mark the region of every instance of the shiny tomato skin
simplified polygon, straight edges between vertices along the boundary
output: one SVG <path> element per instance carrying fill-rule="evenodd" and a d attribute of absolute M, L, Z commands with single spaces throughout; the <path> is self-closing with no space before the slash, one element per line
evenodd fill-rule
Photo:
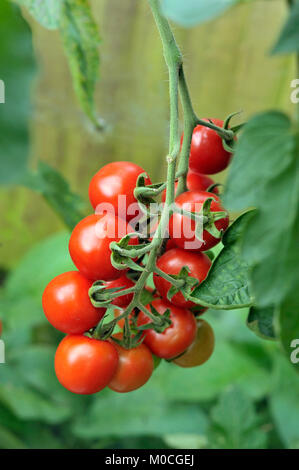
<path fill-rule="evenodd" d="M 189 170 L 187 176 L 186 185 L 187 183 L 187 189 L 191 191 L 195 190 L 204 191 L 205 191 L 211 186 L 216 183 L 212 180 L 212 179 L 205 175 L 193 172 L 194 171 Z M 163 202 L 165 202 L 166 196 L 166 191 L 165 189 L 162 193 L 161 200 Z M 213 191 L 213 193 L 218 194 L 219 192 L 217 187 L 215 187 Z M 178 182 L 176 182 L 175 185 L 175 191 L 177 190 Z"/>
<path fill-rule="evenodd" d="M 203 232 L 203 243 L 195 238 L 195 228 L 196 224 L 194 220 L 187 220 L 187 216 L 175 213 L 171 217 L 169 223 L 169 230 L 170 236 L 175 242 L 178 247 L 188 250 L 203 251 L 207 251 L 217 244 L 220 240 L 220 238 L 215 238 L 205 230 Z M 211 204 L 211 212 L 226 211 L 221 205 L 219 197 L 217 195 L 203 191 L 188 191 L 178 196 L 175 201 L 176 205 L 190 212 L 199 212 L 205 200 L 212 197 L 214 199 Z M 218 230 L 223 230 L 223 232 L 228 228 L 229 222 L 229 217 L 228 216 L 216 221 L 215 225 Z"/>
<path fill-rule="evenodd" d="M 105 308 L 95 308 L 91 303 L 88 293 L 89 289 L 92 285 L 92 281 L 88 280 L 79 271 L 70 271 L 59 275 L 52 279 L 45 289 L 43 294 L 42 301 L 43 308 L 45 315 L 50 323 L 57 329 L 68 334 L 81 334 L 96 326 L 103 316 L 105 312 Z"/>
<path fill-rule="evenodd" d="M 113 342 L 118 353 L 119 359 L 118 365 L 115 373 L 108 387 L 114 391 L 121 393 L 125 393 L 133 391 L 143 386 L 150 378 L 154 369 L 154 363 L 152 355 L 149 349 L 145 344 L 141 344 L 135 348 L 127 349 Z M 122 335 L 115 335 L 119 337 Z"/>
<path fill-rule="evenodd" d="M 185 353 L 172 361 L 180 367 L 188 368 L 189 367 L 195 367 L 201 365 L 207 361 L 211 356 L 213 352 L 215 343 L 215 339 L 213 330 L 209 323 L 201 319 L 197 321 L 197 332 L 196 337 L 194 341 L 185 352 Z"/>
<path fill-rule="evenodd" d="M 115 214 L 129 221 L 135 216 L 135 212 L 128 214 L 127 211 L 128 207 L 132 204 L 136 204 L 135 208 L 138 208 L 137 201 L 134 196 L 134 191 L 139 174 L 145 173 L 144 169 L 134 163 L 126 161 L 118 161 L 109 163 L 100 169 L 92 178 L 89 187 L 89 196 L 91 204 L 95 210 L 100 203 L 110 203 L 113 207 L 115 211 Z M 118 196 L 126 196 L 125 206 L 125 213 L 120 213 Z M 151 184 L 151 180 L 148 176 L 145 181 L 146 185 Z"/>
<path fill-rule="evenodd" d="M 111 214 L 99 215 L 94 214 L 88 216 L 80 221 L 74 229 L 71 235 L 69 243 L 69 251 L 72 259 L 75 265 L 84 276 L 93 281 L 98 280 L 111 281 L 119 278 L 122 272 L 113 267 L 110 260 L 111 252 L 109 245 L 113 241 L 119 241 L 125 234 L 133 231 L 129 224 L 125 221 Z M 130 244 L 136 244 L 137 240 L 132 238 Z"/>
<path fill-rule="evenodd" d="M 214 180 L 209 177 L 209 176 L 202 174 L 189 170 L 187 176 L 187 187 L 189 191 L 196 190 L 205 191 L 211 186 L 215 184 Z M 219 192 L 217 187 L 213 188 L 213 193 L 218 194 Z"/>
<path fill-rule="evenodd" d="M 164 253 L 157 261 L 157 267 L 168 275 L 177 275 L 185 265 L 190 269 L 190 277 L 196 278 L 201 283 L 206 277 L 211 266 L 211 262 L 208 256 L 200 252 L 197 253 L 184 250 L 178 248 L 174 248 Z M 170 282 L 167 281 L 155 273 L 154 276 L 154 283 L 156 288 L 166 302 L 167 300 L 167 294 L 171 286 Z M 191 301 L 186 300 L 182 293 L 179 292 L 171 298 L 170 303 L 183 308 L 190 308 L 196 305 Z"/>
<path fill-rule="evenodd" d="M 124 287 L 121 290 L 129 289 L 135 285 L 133 281 L 129 279 L 125 274 L 113 281 L 106 282 L 105 284 L 107 288 L 117 288 Z M 112 302 L 113 305 L 116 305 L 122 308 L 127 307 L 133 298 L 133 293 L 131 294 L 127 294 L 123 296 L 120 296 L 114 299 Z"/>
<path fill-rule="evenodd" d="M 170 317 L 172 324 L 160 334 L 152 329 L 144 330 L 144 342 L 155 355 L 161 358 L 168 359 L 172 359 L 185 351 L 195 339 L 196 335 L 196 321 L 194 315 L 189 310 L 180 308 L 168 303 L 161 299 L 156 299 L 150 303 L 162 315 L 168 308 L 170 311 Z M 138 315 L 138 324 L 141 325 L 149 323 L 152 321 L 142 312 Z M 150 311 L 150 306 L 145 307 Z"/>
<path fill-rule="evenodd" d="M 103 341 L 86 337 L 82 335 L 68 335 L 59 343 L 55 356 L 55 370 L 58 380 L 65 388 L 74 393 L 79 394 L 90 394 L 97 393 L 108 385 L 112 379 L 116 371 L 118 364 L 118 354 L 114 345 L 107 341 Z"/>
<path fill-rule="evenodd" d="M 199 125 L 194 128 L 190 149 L 189 168 L 195 172 L 209 175 L 218 173 L 222 171 L 229 165 L 232 155 L 232 154 L 224 149 L 221 137 L 217 133 L 217 132 L 207 127 Z M 218 119 L 211 119 L 212 122 L 219 127 L 223 127 L 223 121 Z M 208 121 L 208 118 L 203 120 Z"/>

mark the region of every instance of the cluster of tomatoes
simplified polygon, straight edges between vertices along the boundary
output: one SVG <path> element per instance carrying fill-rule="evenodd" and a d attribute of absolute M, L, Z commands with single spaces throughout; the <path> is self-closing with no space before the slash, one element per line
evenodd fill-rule
<path fill-rule="evenodd" d="M 133 217 L 127 215 L 125 220 L 119 212 L 119 195 L 126 196 L 126 208 L 136 201 L 134 194 L 137 179 L 145 170 L 131 162 L 113 162 L 100 169 L 91 180 L 89 188 L 89 198 L 94 209 L 103 202 L 112 204 L 115 213 L 89 215 L 78 223 L 71 235 L 69 243 L 70 255 L 78 271 L 66 272 L 54 278 L 46 287 L 42 299 L 44 312 L 50 323 L 66 335 L 57 348 L 55 359 L 55 370 L 58 379 L 63 386 L 74 393 L 89 394 L 98 392 L 107 386 L 116 392 L 127 392 L 137 389 L 147 382 L 154 370 L 154 356 L 168 360 L 182 367 L 193 367 L 203 363 L 211 356 L 214 346 L 214 337 L 212 329 L 206 321 L 199 317 L 205 310 L 184 297 L 179 289 L 169 300 L 169 290 L 172 286 L 171 282 L 160 275 L 161 270 L 170 277 L 179 275 L 183 268 L 187 267 L 188 275 L 200 283 L 207 277 L 211 262 L 205 251 L 209 250 L 221 240 L 204 229 L 202 235 L 203 243 L 195 249 L 186 249 L 186 243 L 196 239 L 194 224 L 187 238 L 183 234 L 178 238 L 174 237 L 177 228 L 181 225 L 187 214 L 173 213 L 169 222 L 169 239 L 164 252 L 156 261 L 157 270 L 154 274 L 155 289 L 152 294 L 152 301 L 142 310 L 133 309 L 130 316 L 137 329 L 142 326 L 142 342 L 127 350 L 121 343 L 122 333 L 114 333 L 107 339 L 99 339 L 94 333 L 96 327 L 106 314 L 106 307 L 95 308 L 90 299 L 89 291 L 94 282 L 100 280 L 110 289 L 127 290 L 134 287 L 135 281 L 129 270 L 119 271 L 111 262 L 111 242 L 120 240 L 117 229 L 121 223 L 126 234 L 134 232 L 130 222 Z M 215 131 L 200 125 L 194 129 L 191 146 L 187 184 L 188 190 L 177 197 L 175 202 L 177 206 L 192 212 L 193 207 L 204 204 L 205 200 L 212 197 L 210 212 L 223 211 L 218 194 L 206 190 L 215 183 L 206 175 L 221 172 L 229 163 L 231 154 L 223 148 L 221 139 Z M 146 328 L 152 321 L 146 310 L 162 315 L 168 310 L 170 319 L 169 326 L 161 332 L 153 327 Z M 127 307 L 133 299 L 133 291 L 112 299 L 117 312 Z M 221 233 L 227 229 L 229 221 L 226 214 L 214 223 Z M 108 233 L 112 225 L 116 228 L 114 238 Z M 132 237 L 129 244 L 139 244 L 138 237 Z M 223 126 L 223 121 L 213 120 L 216 125 Z M 121 331 L 124 325 L 123 319 L 118 322 Z M 150 185 L 152 181 L 147 177 L 144 184 Z"/>

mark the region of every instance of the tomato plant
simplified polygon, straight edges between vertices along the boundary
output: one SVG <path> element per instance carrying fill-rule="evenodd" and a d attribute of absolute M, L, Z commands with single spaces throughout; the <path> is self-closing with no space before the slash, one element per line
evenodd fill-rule
<path fill-rule="evenodd" d="M 120 273 L 111 263 L 111 256 L 110 243 L 113 241 L 118 241 L 123 237 L 118 233 L 126 234 L 133 231 L 123 220 L 109 213 L 104 215 L 91 215 L 81 220 L 74 229 L 71 235 L 69 245 L 69 251 L 73 261 L 76 266 L 83 275 L 89 279 L 93 280 L 102 279 L 106 281 L 111 281 L 120 277 Z M 131 239 L 130 244 L 134 243 L 134 239 Z"/>
<path fill-rule="evenodd" d="M 90 202 L 95 210 L 99 204 L 104 204 L 106 208 L 109 203 L 114 214 L 130 220 L 135 216 L 135 211 L 138 211 L 138 205 L 134 193 L 138 177 L 145 172 L 140 166 L 134 163 L 125 161 L 113 162 L 106 165 L 99 170 L 91 179 L 89 187 L 89 194 Z M 119 208 L 119 196 L 123 199 L 125 207 Z M 151 184 L 151 179 L 147 176 L 145 180 L 145 184 Z M 119 214 L 119 210 L 121 210 L 121 214 Z"/>
<path fill-rule="evenodd" d="M 169 229 L 170 235 L 178 247 L 194 250 L 205 251 L 209 250 L 213 247 L 220 241 L 221 233 L 219 233 L 219 237 L 213 236 L 207 229 L 203 229 L 202 240 L 198 237 L 196 237 L 196 221 L 191 219 L 186 216 L 176 212 L 171 218 L 169 224 Z M 210 207 L 211 213 L 224 211 L 221 205 L 219 197 L 213 194 L 203 191 L 188 191 L 178 196 L 175 201 L 176 206 L 189 212 L 200 212 L 206 200 L 212 197 L 212 201 Z M 228 228 L 229 222 L 228 215 L 226 215 L 215 222 L 216 229 L 223 232 Z"/>
<path fill-rule="evenodd" d="M 80 273 L 76 271 L 71 271 L 59 275 L 52 280 L 45 288 L 42 299 L 43 310 L 48 320 L 54 327 L 63 332 L 69 334 L 81 334 L 98 324 L 105 312 L 105 308 L 95 308 L 91 303 L 88 292 L 92 285 L 92 281 L 88 280 Z"/>
<path fill-rule="evenodd" d="M 205 279 L 211 266 L 211 262 L 207 255 L 201 253 L 189 252 L 186 250 L 175 248 L 164 253 L 157 261 L 157 268 L 168 275 L 177 275 L 181 272 L 182 268 L 187 267 L 189 271 L 189 276 L 195 278 L 199 283 Z M 154 275 L 154 282 L 157 289 L 163 298 L 163 299 L 167 301 L 167 295 L 171 287 L 171 282 L 164 278 L 156 272 Z M 195 305 L 192 301 L 186 300 L 180 291 L 171 297 L 171 303 L 180 307 L 189 308 Z"/>
<path fill-rule="evenodd" d="M 197 320 L 197 330 L 196 337 L 194 341 L 187 349 L 183 354 L 173 360 L 174 363 L 181 367 L 195 367 L 201 365 L 207 361 L 211 356 L 213 352 L 215 340 L 213 330 L 209 323 L 202 319 Z"/>
<path fill-rule="evenodd" d="M 156 356 L 166 359 L 170 359 L 180 354 L 188 348 L 195 338 L 196 334 L 196 321 L 194 315 L 189 310 L 177 307 L 160 299 L 156 299 L 151 304 L 160 315 L 164 314 L 169 309 L 170 313 L 171 325 L 161 333 L 151 329 L 145 330 L 144 336 L 145 334 L 144 342 Z M 143 312 L 140 313 L 138 320 L 139 325 L 150 323 L 149 317 Z M 150 310 L 150 305 L 148 305 L 146 309 Z"/>
<path fill-rule="evenodd" d="M 60 342 L 55 355 L 55 372 L 60 383 L 71 392 L 79 394 L 92 394 L 98 392 L 107 386 L 112 379 L 117 369 L 118 361 L 118 354 L 115 347 L 109 342 L 86 337 L 82 335 L 68 335 Z"/>
<path fill-rule="evenodd" d="M 232 154 L 224 149 L 221 137 L 217 133 L 216 131 L 200 124 L 201 125 L 196 126 L 193 132 L 191 143 L 189 164 L 192 171 L 208 175 L 214 174 L 223 171 L 229 164 Z M 211 122 L 219 127 L 223 127 L 224 121 L 217 119 L 210 119 Z"/>
<path fill-rule="evenodd" d="M 130 349 L 126 349 L 118 344 L 114 343 L 116 349 L 118 353 L 119 359 L 118 365 L 115 373 L 108 387 L 114 391 L 121 393 L 129 392 L 137 389 L 143 386 L 149 379 L 153 373 L 154 363 L 151 352 L 145 344 L 141 344 L 136 347 Z M 120 334 L 115 337 L 121 338 Z"/>

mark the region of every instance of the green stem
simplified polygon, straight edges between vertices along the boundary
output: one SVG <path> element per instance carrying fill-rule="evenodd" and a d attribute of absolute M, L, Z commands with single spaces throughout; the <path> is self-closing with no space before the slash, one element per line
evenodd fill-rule
<path fill-rule="evenodd" d="M 155 269 L 156 274 L 157 274 L 162 278 L 169 282 L 174 286 L 178 288 L 182 287 L 185 283 L 186 282 L 182 279 L 174 279 L 174 278 L 163 271 L 161 270 L 156 266 Z"/>

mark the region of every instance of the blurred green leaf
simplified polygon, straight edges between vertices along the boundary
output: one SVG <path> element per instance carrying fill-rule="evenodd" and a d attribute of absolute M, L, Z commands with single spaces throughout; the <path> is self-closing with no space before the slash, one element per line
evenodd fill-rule
<path fill-rule="evenodd" d="M 97 26 L 93 18 L 90 6 L 88 0 L 64 0 L 62 6 L 62 10 L 60 26 L 60 32 L 63 40 L 65 52 L 67 56 L 73 80 L 74 88 L 82 108 L 97 128 L 101 126 L 96 115 L 94 104 L 94 97 L 95 85 L 98 78 L 99 70 L 99 55 L 98 48 L 100 41 Z"/>
<path fill-rule="evenodd" d="M 212 448 L 225 449 L 254 449 L 265 448 L 267 439 L 265 433 L 259 427 L 258 417 L 255 411 L 254 406 L 248 395 L 237 388 L 232 388 L 222 393 L 219 402 L 212 410 L 211 415 L 212 425 L 208 434 L 210 444 Z"/>
<path fill-rule="evenodd" d="M 274 328 L 274 322 L 275 312 L 274 307 L 267 307 L 263 308 L 251 307 L 248 315 L 247 322 L 247 326 L 258 336 L 264 339 L 276 339 Z"/>
<path fill-rule="evenodd" d="M 21 5 L 26 7 L 32 16 L 44 27 L 50 29 L 56 29 L 59 27 L 61 12 L 62 0 L 13 0 L 17 3 Z"/>
<path fill-rule="evenodd" d="M 238 308 L 248 306 L 252 303 L 253 299 L 249 287 L 249 283 L 248 266 L 241 257 L 240 238 L 244 232 L 254 212 L 250 211 L 240 216 L 229 228 L 224 235 L 222 242 L 224 247 L 214 261 L 206 279 L 197 287 L 193 290 L 192 294 L 189 298 L 194 302 L 214 308 L 224 309 Z"/>
<path fill-rule="evenodd" d="M 159 388 L 155 387 L 149 383 L 140 389 L 127 394 L 119 394 L 115 395 L 113 392 L 104 390 L 94 399 L 94 403 L 87 413 L 79 418 L 74 427 L 75 435 L 81 438 L 94 438 L 102 436 L 124 436 L 153 435 L 160 436 L 165 434 L 178 433 L 204 433 L 207 425 L 207 420 L 205 416 L 198 406 L 177 403 L 175 407 L 175 413 L 173 406 L 169 401 L 167 395 Z"/>
<path fill-rule="evenodd" d="M 185 1 L 177 0 L 161 0 L 162 12 L 172 20 L 181 25 L 186 27 L 190 27 L 203 22 L 213 19 L 223 13 L 232 6 L 241 0 L 184 0 Z"/>
<path fill-rule="evenodd" d="M 280 307 L 278 313 L 278 320 L 277 324 L 278 334 L 284 350 L 288 358 L 291 358 L 293 364 L 298 373 L 299 371 L 299 360 L 297 363 L 297 357 L 299 358 L 299 352 L 296 354 L 295 348 L 299 346 L 299 307 L 298 292 L 294 291 L 288 298 Z M 293 359 L 293 355 L 294 355 L 297 356 Z"/>
<path fill-rule="evenodd" d="M 30 29 L 22 17 L 18 7 L 5 0 L 0 3 L 0 13 L 1 21 L 0 38 L 1 74 L 0 79 L 3 80 L 5 87 L 5 104 L 0 104 L 0 136 L 1 140 L 0 157 L 0 184 L 6 184 L 19 183 L 27 169 L 27 165 L 29 149 L 29 139 L 28 124 L 31 111 L 30 102 L 30 92 L 31 84 L 35 71 L 35 65 L 32 46 L 32 41 Z"/>
<path fill-rule="evenodd" d="M 247 123 L 236 147 L 236 153 L 232 161 L 225 193 L 223 197 L 223 202 L 228 209 L 239 210 L 254 206 L 258 209 L 249 222 L 242 241 L 242 255 L 251 269 L 251 284 L 256 305 L 260 307 L 279 304 L 293 289 L 298 291 L 299 285 L 299 251 L 296 245 L 299 225 L 299 178 L 298 137 L 288 117 L 282 113 L 273 111 L 261 114 L 254 117 Z"/>
<path fill-rule="evenodd" d="M 299 392 L 299 379 L 297 375 L 289 362 L 282 356 L 277 355 L 275 359 L 275 367 L 273 379 L 273 390 L 270 396 L 270 408 L 276 425 L 281 438 L 288 448 L 299 448 L 299 428 L 298 424 L 299 416 L 299 404 L 298 400 Z"/>
<path fill-rule="evenodd" d="M 12 330 L 16 329 L 20 332 L 26 327 L 31 327 L 46 321 L 42 310 L 41 299 L 43 291 L 46 286 L 51 279 L 60 273 L 74 269 L 74 266 L 68 254 L 68 248 L 69 232 L 63 232 L 50 237 L 35 246 L 27 253 L 16 267 L 8 276 L 3 289 L 1 290 L 0 305 L 0 317 L 4 319 L 6 327 Z"/>
<path fill-rule="evenodd" d="M 81 211 L 84 207 L 84 202 L 79 196 L 71 191 L 69 185 L 59 172 L 43 162 L 39 162 L 37 172 L 28 174 L 24 184 L 42 195 L 48 203 L 64 222 L 66 226 L 72 230 L 77 223 L 84 217 Z"/>
<path fill-rule="evenodd" d="M 7 429 L 3 427 L 0 424 L 0 448 L 3 449 L 24 449 L 27 447 L 26 446 L 20 439 Z"/>
<path fill-rule="evenodd" d="M 288 18 L 277 41 L 277 42 L 273 49 L 272 53 L 276 54 L 285 53 L 290 53 L 294 52 L 299 51 L 299 27 L 298 29 L 299 21 L 299 4 L 297 0 L 291 7 Z"/>
<path fill-rule="evenodd" d="M 173 364 L 169 364 L 164 361 L 159 367 L 151 379 L 151 383 L 157 387 L 160 387 L 167 396 L 170 401 L 196 402 L 215 399 L 224 389 L 233 383 L 238 385 L 242 389 L 255 398 L 260 398 L 266 394 L 269 387 L 269 373 L 252 358 L 245 352 L 240 351 L 240 349 L 231 343 L 222 341 L 216 338 L 215 350 L 209 361 L 199 367 L 183 369 Z"/>

